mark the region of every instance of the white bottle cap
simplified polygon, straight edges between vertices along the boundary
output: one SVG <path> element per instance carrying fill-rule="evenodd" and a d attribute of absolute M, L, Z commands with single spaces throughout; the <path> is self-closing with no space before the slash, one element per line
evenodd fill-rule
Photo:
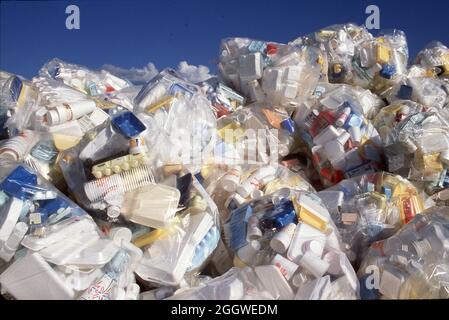
<path fill-rule="evenodd" d="M 53 110 L 49 110 L 46 114 L 46 119 L 48 124 L 51 125 L 55 125 L 60 123 L 60 120 L 58 111 L 55 109 L 51 109 Z"/>
<path fill-rule="evenodd" d="M 345 107 L 341 113 L 338 117 L 335 123 L 336 125 L 336 126 L 340 127 L 344 125 L 348 117 L 351 112 L 351 108 L 349 107 Z"/>
<path fill-rule="evenodd" d="M 116 228 L 112 228 L 109 232 L 109 236 L 113 241 L 119 245 L 121 245 L 122 241 L 129 242 L 131 241 L 132 237 L 132 233 L 130 229 L 125 227 L 114 227 Z"/>
<path fill-rule="evenodd" d="M 116 219 L 120 216 L 121 212 L 120 213 L 120 208 L 116 206 L 109 206 L 107 209 L 107 213 L 108 217 L 112 219 Z"/>
<path fill-rule="evenodd" d="M 314 254 L 318 257 L 321 258 L 322 252 L 323 254 L 324 247 L 322 242 L 316 240 L 312 240 L 305 243 L 305 249 L 306 253 L 308 251 Z"/>
<path fill-rule="evenodd" d="M 297 226 L 293 223 L 291 223 L 286 226 L 271 239 L 270 244 L 271 247 L 275 252 L 283 254 L 288 248 L 291 242 L 294 233 Z"/>
<path fill-rule="evenodd" d="M 298 272 L 292 279 L 292 284 L 296 287 L 298 288 L 304 285 L 304 283 L 308 281 L 308 279 L 306 275 L 301 272 Z"/>
<path fill-rule="evenodd" d="M 264 194 L 263 191 L 262 191 L 258 189 L 254 189 L 251 193 L 251 199 L 257 199 L 261 198 Z"/>

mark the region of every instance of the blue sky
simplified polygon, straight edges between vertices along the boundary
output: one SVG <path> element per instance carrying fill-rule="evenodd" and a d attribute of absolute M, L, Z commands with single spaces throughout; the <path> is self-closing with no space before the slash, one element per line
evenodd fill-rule
<path fill-rule="evenodd" d="M 110 64 L 125 68 L 135 67 L 140 68 L 152 61 L 158 69 L 177 66 L 178 62 L 185 60 L 192 64 L 207 65 L 213 72 L 221 39 L 230 36 L 245 36 L 258 39 L 285 42 L 331 24 L 350 22 L 362 24 L 366 20 L 365 8 L 370 4 L 379 5 L 381 15 L 381 28 L 398 28 L 406 32 L 412 57 L 431 40 L 439 40 L 449 46 L 449 20 L 447 16 L 449 9 L 449 0 L 408 1 L 390 0 L 375 1 L 335 0 L 306 1 L 294 0 L 289 1 L 277 0 L 226 0 L 220 1 L 198 0 L 179 0 L 145 1 L 141 0 L 117 1 L 95 0 L 88 1 L 0 1 L 0 69 L 30 77 L 34 76 L 45 62 L 54 57 L 93 68 L 98 68 L 105 64 Z M 65 26 L 66 14 L 65 9 L 71 3 L 80 7 L 80 30 L 67 30 Z"/>

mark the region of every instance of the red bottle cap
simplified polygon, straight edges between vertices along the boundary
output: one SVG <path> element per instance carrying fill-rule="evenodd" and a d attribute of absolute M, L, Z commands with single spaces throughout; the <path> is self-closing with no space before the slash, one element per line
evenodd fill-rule
<path fill-rule="evenodd" d="M 278 49 L 278 48 L 275 44 L 270 43 L 266 45 L 268 46 L 267 47 L 266 50 L 268 55 L 272 55 L 277 53 Z"/>

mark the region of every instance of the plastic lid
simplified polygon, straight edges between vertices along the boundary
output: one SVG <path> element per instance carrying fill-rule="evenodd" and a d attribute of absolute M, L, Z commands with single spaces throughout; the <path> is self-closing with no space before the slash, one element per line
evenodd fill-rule
<path fill-rule="evenodd" d="M 310 251 L 318 256 L 322 256 L 321 255 L 323 251 L 324 247 L 322 243 L 316 240 L 313 240 L 309 242 L 307 246 L 308 250 L 310 250 Z"/>
<path fill-rule="evenodd" d="M 60 120 L 59 114 L 57 110 L 58 109 L 52 109 L 54 110 L 49 110 L 46 115 L 46 118 L 49 125 L 52 125 L 59 124 Z"/>
<path fill-rule="evenodd" d="M 122 241 L 129 242 L 131 241 L 132 237 L 132 233 L 130 229 L 128 228 L 123 227 L 120 227 L 116 228 L 112 228 L 109 233 L 109 236 L 116 244 L 121 245 Z"/>

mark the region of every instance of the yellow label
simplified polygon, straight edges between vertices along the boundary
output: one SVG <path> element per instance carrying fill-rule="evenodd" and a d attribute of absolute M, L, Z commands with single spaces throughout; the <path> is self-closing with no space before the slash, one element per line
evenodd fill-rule
<path fill-rule="evenodd" d="M 322 219 L 316 215 L 312 213 L 303 207 L 300 206 L 297 202 L 295 198 L 291 199 L 293 200 L 294 208 L 299 219 L 303 222 L 325 233 L 329 230 L 328 229 L 327 222 Z"/>
<path fill-rule="evenodd" d="M 141 236 L 140 236 L 131 242 L 136 246 L 140 248 L 147 246 L 153 243 L 158 239 L 159 239 L 168 234 L 169 233 L 165 230 L 161 229 L 157 229 L 155 230 Z"/>
<path fill-rule="evenodd" d="M 383 45 L 379 44 L 378 44 L 376 49 L 377 57 L 377 62 L 381 64 L 385 64 L 389 62 L 390 60 L 391 54 L 391 50 L 387 47 Z"/>
<path fill-rule="evenodd" d="M 153 104 L 152 104 L 146 108 L 146 111 L 150 113 L 154 112 L 159 109 L 166 106 L 169 107 L 170 107 L 171 103 L 173 102 L 174 98 L 173 96 L 168 96 L 166 97 L 165 97 L 161 100 Z"/>
<path fill-rule="evenodd" d="M 218 130 L 217 132 L 221 139 L 227 143 L 234 143 L 239 139 L 244 136 L 244 130 L 236 123 L 233 122 L 229 124 Z"/>

